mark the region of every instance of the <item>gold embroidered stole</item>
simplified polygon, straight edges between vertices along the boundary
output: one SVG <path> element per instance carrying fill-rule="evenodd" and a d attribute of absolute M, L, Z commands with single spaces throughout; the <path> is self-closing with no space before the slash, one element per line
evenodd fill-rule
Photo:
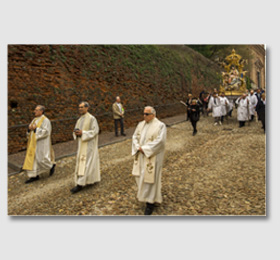
<path fill-rule="evenodd" d="M 140 169 L 139 156 L 140 152 L 138 150 L 134 157 L 134 161 L 133 166 L 132 175 L 136 176 L 140 176 Z M 144 121 L 140 123 L 137 130 L 136 135 L 136 139 L 140 145 L 141 134 L 143 129 L 145 125 L 145 121 Z"/>
<path fill-rule="evenodd" d="M 82 141 L 81 139 L 80 150 L 78 156 L 78 176 L 84 176 L 86 163 L 87 155 L 87 151 L 88 141 Z M 91 118 L 89 113 L 86 113 L 82 129 L 80 130 L 84 131 L 88 131 L 90 126 L 90 120 Z M 78 127 L 80 127 L 80 122 L 82 118 L 82 116 L 78 121 Z"/>
<path fill-rule="evenodd" d="M 149 157 L 148 159 L 145 155 L 144 158 L 144 182 L 147 183 L 153 184 L 155 179 L 155 169 L 156 155 Z M 145 143 L 154 141 L 157 137 L 160 129 L 159 128 L 159 122 L 160 121 L 155 118 L 151 124 L 152 124 L 149 128 L 146 134 L 145 141 L 146 139 Z M 138 159 L 140 151 L 135 156 L 133 168 L 132 175 L 136 176 L 140 176 L 140 164 Z M 139 129 L 137 130 L 136 137 L 139 143 L 140 143 L 142 131 L 145 125 L 144 121 L 143 124 L 139 126 Z"/>
<path fill-rule="evenodd" d="M 144 177 L 144 182 L 147 183 L 153 184 L 155 180 L 155 168 L 156 156 L 153 156 L 149 158 L 146 158 L 145 168 Z"/>
<path fill-rule="evenodd" d="M 51 137 L 50 140 L 50 156 L 52 164 L 56 164 L 55 161 L 55 155 L 54 150 L 52 144 Z"/>
<path fill-rule="evenodd" d="M 36 136 L 34 132 L 33 133 L 31 132 L 29 137 L 28 139 L 27 150 L 25 160 L 22 169 L 25 170 L 32 170 L 36 151 L 36 147 L 37 143 Z M 42 123 L 45 118 L 44 114 L 41 119 L 39 121 L 37 125 L 37 128 L 41 128 L 40 127 Z M 33 124 L 36 120 L 37 118 L 36 118 L 30 123 Z"/>

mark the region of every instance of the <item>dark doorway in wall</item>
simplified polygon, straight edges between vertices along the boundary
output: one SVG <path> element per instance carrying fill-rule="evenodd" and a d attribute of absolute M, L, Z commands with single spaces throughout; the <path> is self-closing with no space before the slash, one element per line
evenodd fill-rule
<path fill-rule="evenodd" d="M 18 102 L 14 100 L 11 100 L 10 103 L 10 107 L 13 109 L 18 107 Z"/>

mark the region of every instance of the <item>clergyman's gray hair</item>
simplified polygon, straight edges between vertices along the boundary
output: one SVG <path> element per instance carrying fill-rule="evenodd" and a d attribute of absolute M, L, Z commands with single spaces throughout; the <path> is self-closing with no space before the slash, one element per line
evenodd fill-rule
<path fill-rule="evenodd" d="M 43 111 L 43 115 L 45 112 L 45 107 L 41 105 L 37 105 L 36 107 L 39 107 L 40 110 Z"/>
<path fill-rule="evenodd" d="M 84 104 L 85 107 L 89 107 L 89 103 L 85 101 L 82 101 L 78 104 L 81 105 L 79 104 Z"/>
<path fill-rule="evenodd" d="M 149 106 L 146 106 L 145 109 L 150 109 L 152 114 L 156 116 L 156 111 L 153 107 Z"/>

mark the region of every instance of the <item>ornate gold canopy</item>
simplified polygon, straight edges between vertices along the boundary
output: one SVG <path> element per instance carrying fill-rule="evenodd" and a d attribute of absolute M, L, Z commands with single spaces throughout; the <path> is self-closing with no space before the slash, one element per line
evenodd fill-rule
<path fill-rule="evenodd" d="M 241 55 L 236 54 L 235 50 L 233 49 L 231 54 L 226 57 L 222 63 L 222 65 L 225 71 L 222 72 L 222 76 L 223 82 L 221 86 L 220 87 L 220 92 L 225 92 L 225 95 L 240 95 L 246 91 L 246 83 L 245 76 L 247 72 L 243 70 L 245 63 L 247 63 L 247 60 L 242 59 Z"/>

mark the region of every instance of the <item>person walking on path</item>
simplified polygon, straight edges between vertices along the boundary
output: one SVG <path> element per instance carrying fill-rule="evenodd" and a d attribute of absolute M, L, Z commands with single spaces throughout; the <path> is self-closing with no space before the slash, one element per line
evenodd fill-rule
<path fill-rule="evenodd" d="M 208 105 L 208 111 L 212 110 L 212 115 L 214 119 L 214 125 L 222 124 L 221 121 L 221 103 L 220 96 L 219 98 L 217 92 L 214 92 L 212 97 L 210 99 Z"/>
<path fill-rule="evenodd" d="M 261 98 L 261 96 L 263 92 L 260 88 L 258 88 L 255 93 L 255 95 L 257 98 L 258 102 L 256 108 L 257 115 L 258 117 L 258 121 L 260 121 L 259 110 L 258 111 L 259 108 L 258 103 L 260 102 Z"/>
<path fill-rule="evenodd" d="M 166 125 L 156 118 L 156 110 L 148 105 L 144 110 L 144 120 L 138 124 L 132 138 L 132 156 L 134 156 L 134 161 L 132 175 L 135 176 L 138 188 L 137 197 L 140 202 L 145 202 L 146 206 L 144 214 L 147 215 L 151 215 L 154 209 L 155 203 L 162 203 L 161 184 L 161 180 L 163 163 L 166 140 Z"/>
<path fill-rule="evenodd" d="M 41 105 L 37 105 L 34 111 L 35 118 L 31 122 L 28 127 L 27 134 L 28 140 L 26 156 L 24 162 L 22 169 L 26 172 L 29 178 L 25 183 L 30 183 L 39 180 L 41 174 L 48 172 L 52 176 L 54 172 L 55 168 L 55 163 L 54 152 L 52 148 L 51 140 L 51 136 L 52 128 L 50 120 L 44 115 L 45 107 Z"/>
<path fill-rule="evenodd" d="M 208 117 L 209 112 L 208 107 L 208 105 L 212 95 L 210 94 L 212 93 L 206 93 L 206 96 L 203 101 L 204 106 L 204 110 L 207 117 Z"/>
<path fill-rule="evenodd" d="M 265 113 L 266 99 L 266 95 L 264 92 L 261 96 L 261 98 L 257 106 L 258 106 L 259 116 L 260 120 L 262 123 L 262 127 L 264 131 L 265 134 Z"/>
<path fill-rule="evenodd" d="M 253 121 L 254 120 L 255 110 L 256 112 L 256 107 L 258 103 L 258 101 L 257 97 L 254 93 L 254 90 L 250 90 L 250 93 L 248 97 L 249 97 L 250 101 L 250 103 L 251 103 L 249 107 L 250 117 L 250 121 Z"/>
<path fill-rule="evenodd" d="M 188 107 L 191 105 L 192 99 L 193 98 L 191 93 L 187 95 L 189 96 L 188 97 L 186 102 L 187 110 L 187 115 L 186 120 L 187 122 L 190 118 L 190 115 Z"/>
<path fill-rule="evenodd" d="M 115 129 L 115 135 L 117 138 L 118 134 L 118 124 L 120 124 L 120 131 L 122 136 L 126 136 L 126 134 L 124 132 L 124 125 L 123 121 L 124 115 L 124 109 L 122 103 L 121 105 L 121 100 L 119 96 L 116 97 L 116 101 L 112 106 L 113 114 Z"/>
<path fill-rule="evenodd" d="M 206 112 L 207 106 L 207 105 L 205 101 L 206 96 L 206 92 L 203 88 L 203 92 L 202 90 L 199 95 L 199 99 L 201 102 L 202 106 L 201 110 L 204 117 Z"/>
<path fill-rule="evenodd" d="M 230 98 L 228 105 L 228 109 L 227 116 L 232 117 L 232 114 L 234 105 L 234 101 L 231 99 Z"/>
<path fill-rule="evenodd" d="M 223 124 L 224 117 L 228 115 L 227 114 L 229 107 L 229 101 L 225 95 L 224 91 L 223 93 L 222 91 L 220 99 L 221 103 L 221 121 Z"/>
<path fill-rule="evenodd" d="M 246 93 L 243 94 L 243 95 L 236 100 L 237 108 L 237 119 L 239 122 L 239 126 L 240 128 L 245 126 L 245 122 L 249 120 L 249 111 L 250 101 L 249 97 L 246 96 Z"/>
<path fill-rule="evenodd" d="M 196 99 L 192 99 L 192 102 L 188 108 L 190 117 L 190 121 L 192 125 L 193 129 L 193 136 L 197 134 L 197 130 L 196 126 L 198 121 L 199 121 L 200 113 L 200 107 L 197 103 L 197 101 Z"/>
<path fill-rule="evenodd" d="M 74 140 L 77 140 L 78 144 L 78 149 L 76 159 L 76 165 L 74 175 L 74 179 L 76 186 L 70 190 L 72 194 L 79 192 L 84 186 L 98 182 L 101 180 L 100 173 L 100 168 L 98 146 L 98 139 L 99 127 L 96 118 L 88 112 L 89 106 L 89 102 L 82 101 L 79 105 L 79 112 L 81 116 L 78 120 L 75 126 L 73 134 Z"/>

